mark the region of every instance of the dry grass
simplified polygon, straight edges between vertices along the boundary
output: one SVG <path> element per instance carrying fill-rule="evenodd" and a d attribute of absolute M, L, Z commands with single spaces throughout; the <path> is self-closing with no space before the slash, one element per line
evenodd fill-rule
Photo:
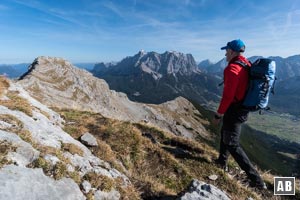
<path fill-rule="evenodd" d="M 113 160 L 120 160 L 127 170 L 125 172 L 133 182 L 136 188 L 139 188 L 145 197 L 149 195 L 158 196 L 163 194 L 166 195 L 173 195 L 182 190 L 189 184 L 191 177 L 181 164 L 177 162 L 174 156 L 161 149 L 161 147 L 154 144 L 148 139 L 142 136 L 142 132 L 136 127 L 129 123 L 104 118 L 100 115 L 84 112 L 82 114 L 75 112 L 61 111 L 62 115 L 65 119 L 67 123 L 71 121 L 80 129 L 89 129 L 87 130 L 99 139 L 99 149 L 92 148 L 93 153 L 105 160 L 111 163 L 118 163 Z M 73 136 L 78 137 L 82 134 L 73 129 Z M 70 127 L 75 128 L 71 123 L 70 126 L 66 125 L 65 130 L 70 130 Z"/>
<path fill-rule="evenodd" d="M 28 167 L 33 168 L 42 168 L 44 173 L 49 176 L 53 173 L 51 173 L 52 168 L 51 163 L 44 159 L 45 158 L 40 157 L 38 158 L 28 165 Z"/>
<path fill-rule="evenodd" d="M 92 187 L 97 189 L 103 191 L 109 192 L 110 191 L 114 188 L 116 187 L 115 181 L 113 179 L 103 175 L 92 172 L 88 172 L 90 173 L 85 174 L 83 178 L 83 179 L 88 181 L 92 186 Z"/>
<path fill-rule="evenodd" d="M 65 111 L 60 111 L 66 120 L 66 125 L 65 130 L 72 130 L 75 137 L 80 137 L 84 130 L 89 132 L 97 138 L 100 146 L 91 148 L 94 154 L 110 163 L 117 163 L 119 160 L 126 169 L 122 171 L 129 177 L 134 186 L 133 191 L 137 198 L 151 198 L 176 197 L 177 194 L 185 189 L 193 178 L 212 184 L 223 190 L 234 200 L 244 199 L 251 197 L 254 199 L 275 199 L 271 196 L 272 191 L 268 191 L 266 197 L 250 188 L 248 188 L 236 178 L 231 178 L 220 169 L 213 164 L 212 160 L 216 158 L 218 153 L 210 146 L 206 144 L 178 137 L 154 127 L 143 124 L 133 124 L 105 118 L 103 116 L 93 113 L 63 110 Z M 216 181 L 212 181 L 207 177 L 215 173 L 219 177 Z M 267 176 L 272 176 L 266 172 L 263 176 L 266 182 L 270 185 Z M 230 160 L 231 167 L 235 167 L 236 163 Z M 126 195 L 125 190 L 121 193 L 123 199 Z M 67 125 L 70 122 L 74 122 L 74 124 Z M 119 187 L 117 191 L 123 191 Z"/>
<path fill-rule="evenodd" d="M 24 126 L 22 122 L 18 119 L 12 115 L 6 114 L 0 114 L 0 121 L 6 122 L 7 123 L 11 125 L 11 127 L 7 127 L 6 129 L 2 129 L 10 132 L 18 132 L 23 129 L 23 125 Z"/>
<path fill-rule="evenodd" d="M 2 76 L 0 76 L 0 97 L 2 97 L 5 93 L 7 89 L 8 89 L 10 85 L 9 81 L 6 77 Z"/>
<path fill-rule="evenodd" d="M 32 116 L 32 108 L 28 101 L 27 100 L 23 98 L 18 95 L 20 93 L 13 91 L 8 91 L 6 95 L 9 99 L 7 100 L 0 100 L 0 104 L 7 107 L 12 110 L 17 110 L 23 112 L 29 116 L 33 117 Z"/>
<path fill-rule="evenodd" d="M 79 147 L 76 145 L 72 143 L 62 143 L 62 147 L 61 148 L 65 151 L 67 151 L 74 155 L 77 154 L 81 156 L 83 156 L 83 150 Z"/>
<path fill-rule="evenodd" d="M 10 162 L 6 157 L 6 155 L 9 153 L 7 152 L 12 152 L 16 151 L 17 147 L 14 146 L 10 143 L 6 141 L 0 141 L 0 169 L 5 165 L 11 164 L 11 160 Z"/>
<path fill-rule="evenodd" d="M 117 162 L 117 157 L 115 153 L 111 148 L 106 142 L 101 140 L 97 140 L 98 146 L 96 147 L 90 147 L 91 152 L 97 157 L 101 159 L 106 161 L 107 162 L 114 168 L 121 172 L 125 173 L 124 167 L 119 164 L 121 163 Z"/>

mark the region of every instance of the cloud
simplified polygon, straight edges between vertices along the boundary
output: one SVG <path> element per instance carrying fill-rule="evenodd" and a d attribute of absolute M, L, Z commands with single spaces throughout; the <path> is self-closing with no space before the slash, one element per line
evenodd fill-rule
<path fill-rule="evenodd" d="M 119 16 L 121 18 L 125 18 L 125 14 L 117 5 L 110 1 L 102 3 L 103 6 L 110 10 L 115 14 Z"/>

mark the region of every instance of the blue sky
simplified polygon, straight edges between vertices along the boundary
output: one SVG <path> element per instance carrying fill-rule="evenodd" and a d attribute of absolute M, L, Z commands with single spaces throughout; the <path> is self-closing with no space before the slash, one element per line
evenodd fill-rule
<path fill-rule="evenodd" d="M 206 59 L 217 61 L 224 57 L 224 52 L 219 49 L 232 39 L 241 38 L 246 44 L 246 56 L 260 55 L 265 56 L 279 56 L 286 57 L 300 53 L 300 0 L 272 0 L 266 1 L 258 0 L 135 0 L 6 0 L 0 0 L 0 63 L 10 63 L 31 62 L 40 55 L 62 57 L 72 62 L 101 62 L 118 61 L 127 56 L 136 54 L 139 50 L 154 51 L 161 53 L 171 50 L 192 54 L 197 62 Z"/>

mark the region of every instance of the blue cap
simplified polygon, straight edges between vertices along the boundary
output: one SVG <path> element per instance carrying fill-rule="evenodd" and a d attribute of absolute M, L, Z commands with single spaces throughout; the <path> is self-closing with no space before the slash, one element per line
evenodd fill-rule
<path fill-rule="evenodd" d="M 235 40 L 231 40 L 233 41 L 227 43 L 227 45 L 221 48 L 221 50 L 230 49 L 236 52 L 244 52 L 245 50 L 245 45 L 243 41 L 239 39 Z"/>

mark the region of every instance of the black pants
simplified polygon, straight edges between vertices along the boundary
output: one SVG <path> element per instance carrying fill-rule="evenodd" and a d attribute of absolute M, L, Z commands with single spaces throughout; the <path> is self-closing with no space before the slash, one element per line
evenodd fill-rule
<path fill-rule="evenodd" d="M 240 145 L 239 141 L 241 132 L 241 125 L 247 120 L 249 112 L 241 108 L 240 104 L 231 104 L 230 106 L 224 115 L 223 119 L 223 123 L 221 131 L 220 152 L 218 160 L 219 160 L 220 164 L 226 165 L 226 163 L 230 153 L 241 168 L 243 170 L 244 170 L 251 181 L 252 184 L 258 185 L 262 185 L 263 181 L 260 176 L 251 163 L 249 159 Z"/>

